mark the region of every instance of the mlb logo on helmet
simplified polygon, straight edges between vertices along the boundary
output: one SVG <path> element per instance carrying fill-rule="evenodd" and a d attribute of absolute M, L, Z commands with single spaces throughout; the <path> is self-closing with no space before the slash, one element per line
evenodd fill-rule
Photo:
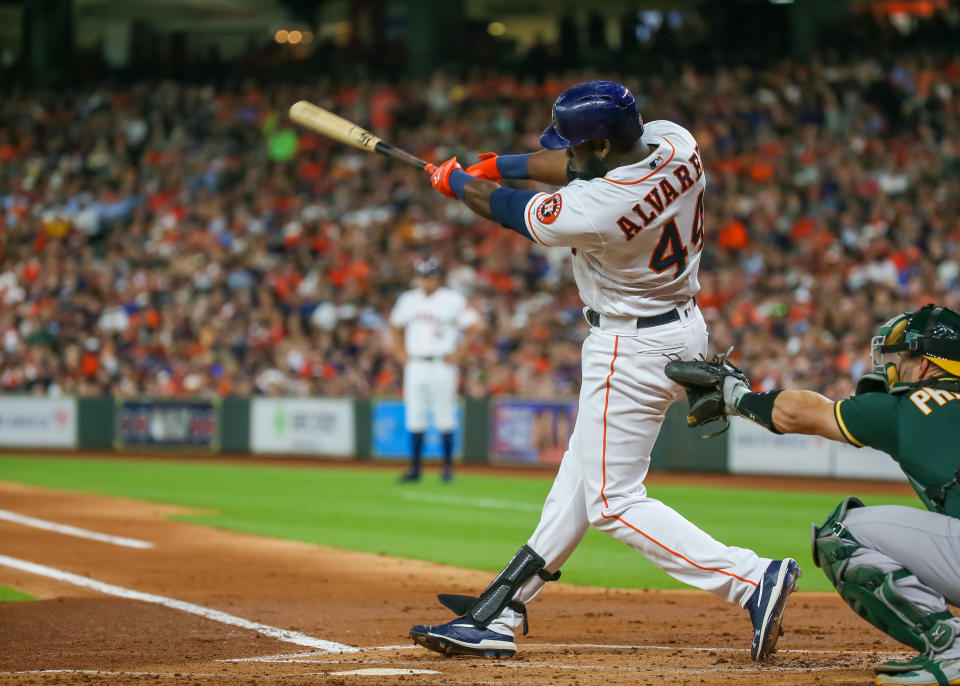
<path fill-rule="evenodd" d="M 561 211 L 562 203 L 562 197 L 558 194 L 554 194 L 546 199 L 537 207 L 536 216 L 539 221 L 545 224 L 550 224 L 554 222 Z"/>

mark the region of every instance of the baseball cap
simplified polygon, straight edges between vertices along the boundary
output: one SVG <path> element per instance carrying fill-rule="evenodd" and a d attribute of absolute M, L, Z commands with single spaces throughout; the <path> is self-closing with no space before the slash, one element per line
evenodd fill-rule
<path fill-rule="evenodd" d="M 439 274 L 439 261 L 435 258 L 430 258 L 428 259 L 418 259 L 414 264 L 414 270 L 418 276 L 434 276 Z"/>

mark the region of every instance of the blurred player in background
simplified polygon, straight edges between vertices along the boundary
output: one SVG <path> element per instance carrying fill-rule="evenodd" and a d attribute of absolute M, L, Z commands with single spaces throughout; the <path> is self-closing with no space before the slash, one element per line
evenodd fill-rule
<path fill-rule="evenodd" d="M 443 482 L 452 481 L 453 434 L 456 428 L 456 413 L 459 364 L 465 351 L 482 327 L 480 317 L 462 294 L 441 285 L 439 262 L 434 258 L 416 261 L 417 287 L 400 295 L 389 317 L 395 354 L 403 367 L 403 393 L 406 427 L 412 438 L 412 456 L 408 472 L 401 477 L 401 482 L 415 482 L 420 480 L 424 438 L 428 423 L 428 413 L 432 412 L 434 425 L 441 434 L 443 450 Z"/>
<path fill-rule="evenodd" d="M 711 592 L 746 609 L 753 624 L 752 659 L 759 661 L 770 655 L 780 634 L 783 611 L 800 573 L 797 561 L 764 559 L 751 550 L 720 543 L 664 503 L 648 496 L 643 483 L 664 414 L 682 390 L 664 374 L 664 355 L 692 360 L 707 353 L 708 332 L 695 298 L 700 287 L 697 277 L 704 237 L 703 202 L 706 179 L 698 145 L 689 131 L 670 121 L 641 122 L 633 94 L 618 82 L 590 81 L 569 87 L 553 106 L 553 123 L 540 137 L 544 152 L 500 157 L 486 153 L 466 174 L 454 158 L 431 170 L 433 187 L 445 195 L 463 200 L 470 209 L 539 244 L 571 248 L 574 274 L 591 330 L 582 347 L 582 380 L 576 425 L 535 531 L 493 583 L 477 597 L 441 595 L 441 602 L 461 617 L 443 625 L 414 625 L 409 635 L 417 643 L 437 652 L 510 657 L 516 652 L 515 630 L 526 627 L 525 604 L 539 593 L 545 581 L 554 580 L 591 525 L 628 545 L 678 580 Z M 564 187 L 552 194 L 509 189 L 494 183 L 504 177 L 532 179 Z"/>

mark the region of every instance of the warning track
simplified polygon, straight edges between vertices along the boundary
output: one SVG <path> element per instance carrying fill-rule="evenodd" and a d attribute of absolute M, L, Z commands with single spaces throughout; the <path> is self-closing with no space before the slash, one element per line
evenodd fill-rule
<path fill-rule="evenodd" d="M 781 650 L 766 667 L 749 661 L 749 622 L 745 613 L 705 593 L 694 591 L 620 591 L 551 584 L 531 607 L 531 634 L 519 641 L 520 651 L 513 660 L 451 659 L 411 646 L 405 634 L 413 623 L 446 621 L 448 615 L 433 597 L 438 591 L 475 592 L 488 582 L 490 574 L 223 531 L 169 520 L 184 509 L 128 500 L 0 483 L 0 501 L 6 511 L 22 516 L 0 518 L 0 585 L 9 585 L 39 598 L 33 603 L 0 603 L 0 684 L 318 684 L 570 684 L 721 683 L 728 684 L 825 684 L 870 683 L 870 664 L 901 653 L 897 645 L 863 623 L 832 594 L 799 594 L 788 611 Z M 25 517 L 121 539 L 149 541 L 152 548 L 118 547 L 102 537 L 78 537 L 52 527 L 27 526 Z"/>

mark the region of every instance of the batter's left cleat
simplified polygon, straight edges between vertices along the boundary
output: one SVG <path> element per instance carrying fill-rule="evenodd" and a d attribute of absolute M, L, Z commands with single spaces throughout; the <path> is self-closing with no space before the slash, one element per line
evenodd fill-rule
<path fill-rule="evenodd" d="M 516 646 L 512 636 L 498 633 L 476 626 L 468 619 L 461 617 L 444 624 L 435 626 L 417 625 L 412 627 L 409 634 L 414 643 L 433 651 L 448 655 L 466 655 L 499 658 L 504 657 L 512 657 L 516 652 Z"/>
<path fill-rule="evenodd" d="M 757 589 L 747 604 L 754 630 L 751 652 L 751 659 L 757 662 L 765 660 L 774 652 L 777 641 L 782 633 L 782 620 L 790 594 L 796 590 L 801 571 L 796 561 L 790 558 L 775 560 L 770 563 Z"/>

